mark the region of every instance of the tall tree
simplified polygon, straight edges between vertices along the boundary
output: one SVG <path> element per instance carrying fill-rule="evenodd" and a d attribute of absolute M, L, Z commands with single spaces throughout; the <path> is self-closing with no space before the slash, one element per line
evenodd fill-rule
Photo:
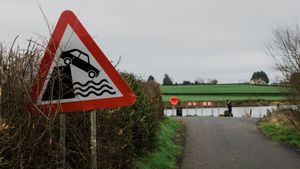
<path fill-rule="evenodd" d="M 217 84 L 218 82 L 218 80 L 216 79 L 212 79 L 210 82 L 210 84 Z"/>
<path fill-rule="evenodd" d="M 275 68 L 281 72 L 289 83 L 291 88 L 290 93 L 290 101 L 292 105 L 298 105 L 298 111 L 292 111 L 293 115 L 294 115 L 293 119 L 297 119 L 298 123 L 300 120 L 300 89 L 299 85 L 300 81 L 300 31 L 298 25 L 293 28 L 289 27 L 284 27 L 278 28 L 273 31 L 273 37 L 267 47 L 269 53 L 273 58 L 275 62 Z M 298 124 L 297 122 L 293 124 Z M 300 129 L 300 126 L 297 127 Z"/>
<path fill-rule="evenodd" d="M 298 73 L 293 73 L 290 78 L 290 86 L 294 89 L 293 96 L 294 100 L 293 98 L 293 104 L 298 105 L 300 110 L 300 103 L 299 99 L 300 95 L 300 72 Z M 299 116 L 299 121 L 300 119 L 300 114 Z M 299 126 L 300 128 L 300 125 Z"/>
<path fill-rule="evenodd" d="M 190 81 L 186 80 L 184 81 L 183 81 L 182 85 L 192 85 L 192 83 Z"/>
<path fill-rule="evenodd" d="M 204 84 L 205 82 L 205 80 L 204 79 L 200 77 L 196 77 L 195 82 L 196 86 L 198 84 Z"/>
<path fill-rule="evenodd" d="M 155 78 L 151 75 L 150 75 L 147 80 L 148 82 L 153 81 L 155 81 Z"/>
<path fill-rule="evenodd" d="M 267 46 L 268 51 L 269 53 L 273 58 L 275 62 L 275 68 L 281 72 L 282 72 L 286 79 L 290 81 L 292 74 L 300 72 L 300 31 L 298 25 L 294 28 L 284 27 L 278 28 L 273 31 L 273 38 Z"/>
<path fill-rule="evenodd" d="M 208 78 L 207 80 L 207 84 L 217 84 L 219 82 L 217 81 L 219 80 L 215 79 Z"/>
<path fill-rule="evenodd" d="M 254 72 L 251 78 L 251 80 L 259 80 L 259 79 L 263 81 L 267 84 L 269 83 L 269 79 L 267 75 L 264 71 L 256 71 L 258 72 Z"/>
<path fill-rule="evenodd" d="M 163 80 L 163 85 L 173 85 L 173 82 L 168 74 L 165 74 Z"/>

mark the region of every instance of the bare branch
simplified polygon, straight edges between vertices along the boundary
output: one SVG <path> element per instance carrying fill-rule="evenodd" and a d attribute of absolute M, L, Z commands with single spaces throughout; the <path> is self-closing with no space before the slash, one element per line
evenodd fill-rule
<path fill-rule="evenodd" d="M 117 62 L 115 63 L 114 67 L 117 68 L 117 67 L 122 61 L 122 57 L 121 54 L 118 58 Z"/>

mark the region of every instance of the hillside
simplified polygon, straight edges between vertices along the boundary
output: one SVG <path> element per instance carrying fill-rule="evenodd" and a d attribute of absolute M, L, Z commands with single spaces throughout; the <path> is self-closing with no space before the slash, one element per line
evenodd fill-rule
<path fill-rule="evenodd" d="M 161 86 L 161 91 L 163 95 L 163 101 L 168 101 L 169 97 L 174 95 L 178 96 L 181 101 L 223 101 L 227 99 L 234 100 L 258 100 L 277 101 L 286 100 L 287 98 L 286 96 L 289 92 L 287 87 L 266 85 L 268 86 L 256 85 L 234 84 L 219 84 L 215 85 L 181 85 L 165 86 Z"/>

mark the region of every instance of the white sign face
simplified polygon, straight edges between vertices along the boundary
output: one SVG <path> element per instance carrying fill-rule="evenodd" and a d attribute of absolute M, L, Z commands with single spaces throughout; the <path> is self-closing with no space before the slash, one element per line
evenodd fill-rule
<path fill-rule="evenodd" d="M 62 103 L 91 100 L 122 97 L 123 95 L 96 60 L 95 58 L 82 42 L 70 25 L 68 24 L 60 42 L 54 58 L 49 70 L 49 72 L 37 100 L 37 104 Z"/>
<path fill-rule="evenodd" d="M 86 30 L 77 17 L 72 11 L 66 10 L 61 14 L 49 41 L 47 48 L 43 57 L 37 74 L 36 81 L 32 87 L 32 101 L 37 104 L 33 107 L 40 109 L 37 111 L 31 109 L 32 113 L 59 113 L 87 110 L 93 110 L 103 108 L 111 108 L 131 105 L 135 103 L 136 97 L 134 93 L 105 55 Z"/>

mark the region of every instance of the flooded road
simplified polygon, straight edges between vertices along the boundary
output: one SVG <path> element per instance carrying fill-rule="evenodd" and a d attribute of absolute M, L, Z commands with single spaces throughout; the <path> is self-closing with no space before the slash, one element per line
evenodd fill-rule
<path fill-rule="evenodd" d="M 248 117 L 251 113 L 251 117 L 258 118 L 262 118 L 265 114 L 266 116 L 267 112 L 273 110 L 271 109 L 276 109 L 276 106 L 253 106 L 251 107 L 233 107 L 232 111 L 235 118 L 236 117 Z M 182 109 L 182 116 L 212 116 L 216 117 L 224 113 L 225 109 L 226 110 L 228 109 L 225 107 L 221 108 L 186 108 Z M 176 109 L 172 110 L 173 109 L 166 109 L 165 108 L 164 113 L 167 116 L 176 115 Z"/>

